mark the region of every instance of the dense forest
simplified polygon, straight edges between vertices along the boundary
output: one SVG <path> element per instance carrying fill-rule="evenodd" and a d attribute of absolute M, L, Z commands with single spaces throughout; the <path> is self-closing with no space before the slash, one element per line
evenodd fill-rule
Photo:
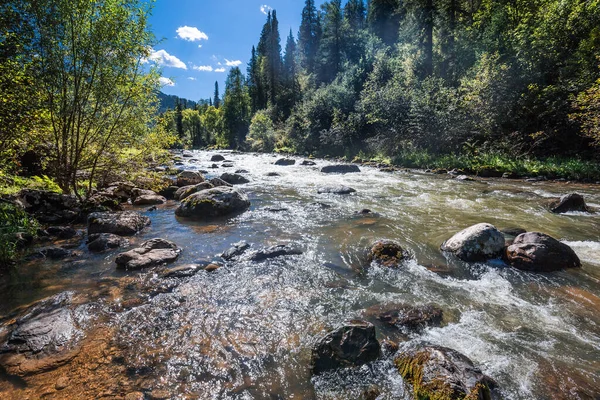
<path fill-rule="evenodd" d="M 244 78 L 238 68 L 230 71 L 222 107 L 203 106 L 199 110 L 200 125 L 205 126 L 201 140 L 191 138 L 200 131 L 185 127 L 177 132 L 197 146 L 212 145 L 261 151 L 284 151 L 333 156 L 382 155 L 400 161 L 420 156 L 495 154 L 512 158 L 561 156 L 596 159 L 600 133 L 598 121 L 600 110 L 600 2 L 591 0 L 565 1 L 380 0 L 329 1 L 317 9 L 313 0 L 307 0 L 302 11 L 302 23 L 296 38 L 290 31 L 282 51 L 279 25 L 275 9 L 268 15 Z"/>

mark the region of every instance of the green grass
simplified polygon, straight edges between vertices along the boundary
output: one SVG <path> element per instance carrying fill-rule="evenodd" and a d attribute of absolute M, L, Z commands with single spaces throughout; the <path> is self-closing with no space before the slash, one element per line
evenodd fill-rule
<path fill-rule="evenodd" d="M 50 178 L 44 175 L 40 177 L 39 176 L 29 177 L 23 177 L 7 174 L 0 171 L 0 195 L 12 195 L 18 193 L 21 189 L 26 188 L 51 191 L 59 193 L 62 192 L 59 186 Z"/>
<path fill-rule="evenodd" d="M 544 176 L 550 179 L 562 178 L 572 180 L 585 180 L 596 181 L 600 180 L 600 164 L 596 162 L 571 158 L 550 157 L 543 159 L 528 158 L 524 157 L 516 158 L 498 153 L 482 153 L 474 155 L 455 154 L 443 155 L 435 155 L 422 150 L 401 153 L 392 159 L 393 163 L 400 166 L 415 168 L 434 169 L 458 169 L 475 174 L 487 171 L 494 171 L 498 173 L 514 173 L 520 176 Z"/>
<path fill-rule="evenodd" d="M 8 203 L 0 202 L 0 241 L 3 245 L 0 248 L 0 264 L 5 265 L 11 262 L 15 257 L 18 251 L 18 241 L 17 234 L 22 233 L 26 235 L 35 236 L 39 226 L 36 220 L 19 207 Z"/>

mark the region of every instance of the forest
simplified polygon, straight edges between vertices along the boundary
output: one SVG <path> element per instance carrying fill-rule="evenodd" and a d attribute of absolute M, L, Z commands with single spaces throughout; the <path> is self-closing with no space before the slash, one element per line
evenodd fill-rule
<path fill-rule="evenodd" d="M 321 156 L 343 156 L 349 159 L 379 157 L 407 166 L 490 167 L 505 171 L 537 172 L 546 168 L 551 175 L 567 175 L 571 178 L 591 177 L 597 174 L 600 103 L 600 4 L 596 1 L 546 1 L 370 0 L 329 1 L 317 9 L 313 0 L 307 0 L 302 11 L 302 23 L 296 36 L 290 30 L 283 49 L 276 9 L 269 13 L 244 77 L 239 69 L 230 70 L 222 106 L 217 89 L 214 99 L 203 101 L 194 111 L 177 108 L 165 118 L 166 128 L 190 146 L 214 146 L 270 152 L 275 151 Z"/>

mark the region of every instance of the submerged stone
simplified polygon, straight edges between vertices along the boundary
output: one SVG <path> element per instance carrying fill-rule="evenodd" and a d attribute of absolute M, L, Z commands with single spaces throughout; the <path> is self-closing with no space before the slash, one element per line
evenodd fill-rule
<path fill-rule="evenodd" d="M 337 186 L 331 186 L 323 187 L 319 188 L 317 192 L 320 194 L 332 194 L 343 195 L 350 194 L 356 192 L 356 190 L 350 187 L 349 187 L 341 185 Z"/>
<path fill-rule="evenodd" d="M 369 252 L 368 258 L 369 262 L 374 262 L 382 266 L 389 267 L 397 267 L 404 260 L 408 257 L 408 253 L 396 242 L 389 240 L 379 240 L 373 244 Z"/>
<path fill-rule="evenodd" d="M 299 255 L 303 253 L 302 249 L 288 244 L 281 244 L 256 251 L 250 256 L 250 260 L 255 262 L 259 262 L 278 257 L 282 256 Z"/>

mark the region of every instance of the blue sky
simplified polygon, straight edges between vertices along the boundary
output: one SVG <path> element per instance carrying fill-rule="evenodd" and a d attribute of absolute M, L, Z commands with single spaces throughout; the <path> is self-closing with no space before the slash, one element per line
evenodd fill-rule
<path fill-rule="evenodd" d="M 160 42 L 154 47 L 151 59 L 161 67 L 163 79 L 163 92 L 196 101 L 202 98 L 212 97 L 214 89 L 214 82 L 218 80 L 221 96 L 224 92 L 224 84 L 229 68 L 238 65 L 245 72 L 251 53 L 252 46 L 258 43 L 260 33 L 265 22 L 267 9 L 276 9 L 278 18 L 283 49 L 290 27 L 296 38 L 299 27 L 304 0 L 266 0 L 259 1 L 245 0 L 156 0 L 150 20 L 151 28 Z M 325 1 L 315 0 L 317 7 Z"/>

